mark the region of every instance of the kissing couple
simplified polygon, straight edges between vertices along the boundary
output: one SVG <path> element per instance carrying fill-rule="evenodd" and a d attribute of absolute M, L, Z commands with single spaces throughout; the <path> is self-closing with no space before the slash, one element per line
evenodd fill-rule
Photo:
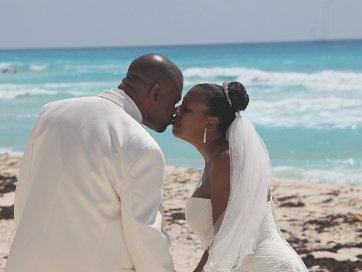
<path fill-rule="evenodd" d="M 158 54 L 148 54 L 136 58 L 130 65 L 127 73 L 118 88 L 104 91 L 96 96 L 67 99 L 49 103 L 44 106 L 34 127 L 22 160 L 15 197 L 15 235 L 4 272 L 112 272 L 131 271 L 170 272 L 175 270 L 172 258 L 169 252 L 170 243 L 168 235 L 163 229 L 162 197 L 165 161 L 160 147 L 143 126 L 162 133 L 171 122 L 175 136 L 193 145 L 205 160 L 205 166 L 199 182 L 186 204 L 185 214 L 188 225 L 201 239 L 205 251 L 198 265 L 189 271 L 226 272 L 232 271 L 255 272 L 278 272 L 307 271 L 300 257 L 284 239 L 277 224 L 273 211 L 273 203 L 269 188 L 271 169 L 270 159 L 266 148 L 251 122 L 240 114 L 248 107 L 249 97 L 241 82 L 225 82 L 221 85 L 205 83 L 194 86 L 185 95 L 180 106 L 175 106 L 182 99 L 183 79 L 182 72 L 170 59 Z"/>

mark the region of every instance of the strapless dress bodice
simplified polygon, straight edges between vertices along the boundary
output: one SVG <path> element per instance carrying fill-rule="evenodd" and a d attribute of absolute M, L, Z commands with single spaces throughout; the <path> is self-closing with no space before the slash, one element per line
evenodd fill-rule
<path fill-rule="evenodd" d="M 274 218 L 273 212 L 272 201 L 268 202 L 266 213 L 259 227 L 257 242 L 253 254 L 248 255 L 243 262 L 241 269 L 237 271 L 246 272 L 254 272 L 258 271 L 269 272 L 308 272 L 308 271 L 301 259 L 291 246 L 284 239 L 281 234 Z M 213 225 L 211 200 L 202 198 L 192 197 L 187 200 L 185 211 L 185 217 L 189 227 L 201 240 L 204 250 L 208 247 L 210 241 L 214 235 Z"/>
<path fill-rule="evenodd" d="M 203 250 L 207 248 L 209 242 L 214 234 L 213 225 L 211 199 L 193 197 L 188 199 L 185 210 L 185 215 L 186 221 L 189 227 L 200 239 L 203 246 Z"/>
<path fill-rule="evenodd" d="M 192 197 L 187 200 L 185 211 L 185 216 L 187 223 L 189 227 L 200 239 L 202 243 L 204 249 L 206 249 L 210 241 L 214 234 L 212 212 L 211 199 Z M 266 214 L 260 226 L 257 244 L 262 242 L 266 239 L 273 239 L 279 237 L 279 234 L 273 216 L 271 202 L 268 202 Z"/>

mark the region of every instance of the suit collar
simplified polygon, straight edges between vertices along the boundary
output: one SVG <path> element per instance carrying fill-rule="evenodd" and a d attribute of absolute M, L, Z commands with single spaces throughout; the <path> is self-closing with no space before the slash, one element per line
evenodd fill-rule
<path fill-rule="evenodd" d="M 139 109 L 135 103 L 123 90 L 119 89 L 112 89 L 110 90 L 106 90 L 97 95 L 97 96 L 110 100 L 121 107 L 133 118 L 137 121 L 137 122 L 142 123 L 142 117 L 141 113 Z"/>

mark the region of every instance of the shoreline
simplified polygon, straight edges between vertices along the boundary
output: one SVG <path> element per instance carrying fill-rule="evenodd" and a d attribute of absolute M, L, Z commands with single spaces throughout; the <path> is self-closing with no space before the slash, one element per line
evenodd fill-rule
<path fill-rule="evenodd" d="M 301 182 L 319 184 L 344 185 L 358 186 L 362 187 L 362 174 L 355 178 L 358 182 L 351 181 L 351 179 L 345 178 L 341 178 L 344 174 L 348 175 L 348 173 L 340 172 L 336 172 L 332 170 L 334 169 L 329 170 L 321 169 L 316 169 L 323 172 L 323 171 L 326 173 L 315 176 L 307 175 L 309 174 L 304 175 L 303 172 L 314 172 L 310 169 L 296 168 L 295 167 L 286 165 L 280 166 L 273 166 L 273 174 L 272 180 L 281 180 L 292 181 L 297 180 Z M 6 156 L 20 158 L 22 157 L 24 152 L 16 152 L 9 150 L 0 148 L 0 156 Z M 198 167 L 180 165 L 172 164 L 166 164 L 166 168 L 173 167 L 186 169 L 190 169 L 201 170 L 203 167 Z M 292 171 L 296 171 L 300 173 L 296 175 L 298 177 L 294 177 L 289 174 L 286 175 L 279 173 L 286 169 Z M 344 182 L 339 181 L 342 179 Z"/>
<path fill-rule="evenodd" d="M 318 183 L 295 180 L 273 179 L 271 183 L 271 190 L 276 213 L 281 230 L 285 238 L 303 259 L 310 271 L 361 271 L 362 263 L 362 186 L 325 183 Z M 196 265 L 202 255 L 201 244 L 194 233 L 190 232 L 185 221 L 184 210 L 185 204 L 201 174 L 201 169 L 196 169 L 172 166 L 166 166 L 164 192 L 165 228 L 171 238 L 171 252 L 178 272 L 191 271 Z M 13 221 L 12 217 L 15 185 L 22 155 L 0 154 L 0 272 L 3 271 L 14 231 Z"/>

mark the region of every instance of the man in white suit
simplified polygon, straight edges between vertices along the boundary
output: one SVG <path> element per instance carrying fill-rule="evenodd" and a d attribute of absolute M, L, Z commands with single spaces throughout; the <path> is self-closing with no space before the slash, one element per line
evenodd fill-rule
<path fill-rule="evenodd" d="M 166 57 L 156 54 L 148 54 L 135 59 L 131 64 L 126 76 L 118 88 L 102 92 L 98 96 L 63 100 L 50 103 L 44 106 L 34 127 L 23 159 L 16 191 L 15 206 L 15 218 L 16 234 L 7 260 L 6 272 L 94 272 L 147 271 L 153 272 L 174 271 L 173 262 L 169 252 L 169 238 L 163 230 L 161 209 L 163 182 L 164 160 L 163 154 L 158 145 L 141 124 L 159 132 L 165 131 L 175 111 L 175 104 L 180 100 L 183 86 L 183 76 L 178 67 Z"/>

